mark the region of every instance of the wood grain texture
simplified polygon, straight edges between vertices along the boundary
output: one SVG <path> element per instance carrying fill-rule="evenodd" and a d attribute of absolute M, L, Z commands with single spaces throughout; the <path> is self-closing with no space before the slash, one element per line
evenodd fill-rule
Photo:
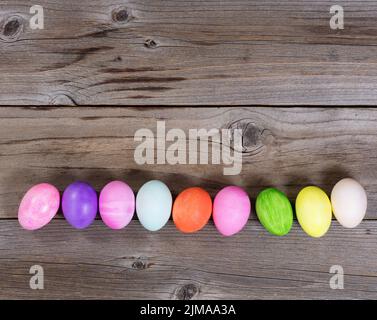
<path fill-rule="evenodd" d="M 63 107 L 0 107 L 0 298 L 84 299 L 279 299 L 377 299 L 377 274 L 375 252 L 377 233 L 376 161 L 377 139 L 377 108 L 281 108 L 273 107 L 169 108 Z M 290 234 L 282 238 L 270 236 L 254 218 L 250 220 L 242 233 L 230 238 L 221 237 L 211 221 L 205 229 L 193 235 L 180 234 L 171 221 L 159 233 L 145 231 L 136 219 L 122 231 L 109 230 L 101 221 L 96 221 L 89 229 L 78 231 L 59 218 L 41 230 L 32 233 L 21 229 L 16 219 L 18 204 L 23 194 L 31 185 L 44 181 L 53 182 L 60 190 L 76 179 L 89 181 L 98 190 L 110 180 L 119 179 L 127 181 L 135 191 L 147 180 L 157 178 L 166 182 L 174 194 L 189 186 L 198 185 L 207 189 L 213 196 L 223 185 L 236 184 L 245 187 L 253 199 L 262 188 L 272 185 L 284 190 L 293 201 L 299 189 L 308 184 L 317 184 L 329 193 L 334 183 L 345 176 L 357 178 L 366 188 L 369 197 L 367 219 L 358 228 L 351 230 L 342 228 L 335 220 L 327 236 L 315 240 L 304 234 L 296 221 Z M 223 165 L 136 165 L 134 158 L 134 150 L 138 143 L 134 141 L 134 133 L 141 128 L 148 128 L 155 132 L 157 120 L 165 121 L 166 129 L 179 128 L 186 131 L 197 128 L 241 128 L 243 132 L 243 170 L 239 176 L 223 176 Z M 43 266 L 45 273 L 45 290 L 33 290 L 29 289 L 30 267 L 36 264 Z M 329 287 L 331 265 L 341 265 L 345 272 L 345 290 L 334 290 Z"/>
<path fill-rule="evenodd" d="M 234 237 L 226 238 L 219 235 L 212 223 L 196 234 L 189 235 L 181 234 L 171 222 L 159 232 L 155 233 L 144 230 L 138 221 L 132 221 L 130 225 L 118 232 L 106 228 L 100 221 L 96 221 L 89 229 L 76 231 L 64 221 L 55 220 L 44 229 L 36 232 L 28 232 L 20 228 L 16 220 L 2 220 L 0 224 L 0 298 L 85 299 L 121 298 L 132 299 L 331 299 L 377 299 L 377 271 L 375 261 L 375 244 L 377 240 L 377 221 L 365 221 L 354 230 L 345 229 L 335 222 L 326 236 L 319 239 L 308 238 L 296 222 L 290 234 L 282 238 L 269 235 L 256 221 L 250 222 L 244 230 Z M 29 289 L 30 267 L 36 264 L 43 266 L 45 277 L 45 290 L 33 290 Z M 330 289 L 329 282 L 332 276 L 329 272 L 331 265 L 341 265 L 344 270 L 344 290 Z"/>
<path fill-rule="evenodd" d="M 41 0 L 37 3 L 45 7 L 45 30 L 30 30 L 29 15 L 30 2 L 25 0 L 4 0 L 0 6 L 0 104 L 14 105 L 192 105 L 375 105 L 377 100 L 375 85 L 377 81 L 377 3 L 373 1 L 336 1 L 345 8 L 345 29 L 334 31 L 329 28 L 330 8 L 334 1 L 291 0 L 269 1 L 246 0 L 236 1 L 207 0 L 203 1 L 177 0 L 158 1 L 150 0 L 121 1 L 103 0 Z"/>
<path fill-rule="evenodd" d="M 69 107 L 43 108 L 1 107 L 0 112 L 0 218 L 16 218 L 20 200 L 28 187 L 41 182 L 51 182 L 62 191 L 70 183 L 78 179 L 90 182 L 99 191 L 109 180 L 118 179 L 127 181 L 135 192 L 147 181 L 154 178 L 163 180 L 175 194 L 188 187 L 195 185 L 205 187 L 213 196 L 222 187 L 231 183 L 245 187 L 253 200 L 261 189 L 274 185 L 283 190 L 293 201 L 301 188 L 310 184 L 318 185 L 329 193 L 337 181 L 350 175 L 365 185 L 368 195 L 368 206 L 367 219 L 377 218 L 377 197 L 376 193 L 377 169 L 376 165 L 377 149 L 377 109 L 347 108 L 282 108 L 248 107 L 200 108 L 109 108 Z M 180 128 L 187 134 L 189 129 L 202 128 L 239 128 L 243 130 L 243 164 L 241 174 L 234 176 L 223 176 L 224 165 L 159 165 L 137 165 L 134 158 L 134 150 L 141 142 L 134 142 L 134 133 L 141 128 L 150 128 L 155 134 L 157 120 L 165 121 L 167 131 L 171 128 Z"/>
<path fill-rule="evenodd" d="M 0 108 L 0 298 L 137 299 L 377 299 L 377 273 L 375 251 L 377 236 L 377 128 L 377 109 L 364 107 L 376 105 L 377 97 L 377 3 L 372 1 L 336 1 L 345 7 L 345 30 L 332 31 L 329 27 L 329 9 L 334 1 L 180 0 L 119 0 L 41 0 L 37 2 L 45 8 L 45 30 L 31 30 L 28 24 L 30 0 L 5 0 L 0 3 L 0 105 L 10 105 Z M 213 196 L 223 185 L 234 184 L 244 187 L 253 200 L 261 189 L 272 185 L 286 192 L 292 201 L 301 188 L 310 184 L 318 185 L 329 193 L 336 182 L 346 176 L 354 177 L 364 185 L 368 194 L 368 209 L 366 220 L 354 230 L 343 229 L 335 220 L 325 238 L 313 239 L 304 234 L 296 221 L 290 234 L 282 238 L 269 235 L 255 219 L 254 215 L 240 234 L 230 238 L 221 237 L 211 221 L 204 229 L 193 235 L 180 234 L 171 221 L 161 231 L 154 233 L 144 230 L 135 218 L 125 230 L 111 231 L 98 220 L 87 230 L 76 231 L 59 216 L 41 231 L 29 232 L 21 229 L 16 218 L 20 199 L 31 185 L 44 181 L 53 183 L 61 190 L 76 179 L 88 181 L 99 191 L 110 180 L 119 179 L 127 181 L 136 192 L 147 179 L 162 179 L 175 195 L 188 186 L 203 186 Z M 223 176 L 224 165 L 137 165 L 134 159 L 134 134 L 138 129 L 147 128 L 155 132 L 158 119 L 165 121 L 167 129 L 180 128 L 187 134 L 190 129 L 243 129 L 243 170 L 238 176 Z M 43 266 L 45 273 L 45 290 L 29 289 L 29 268 L 36 264 Z M 344 290 L 332 290 L 329 285 L 331 265 L 341 265 L 345 270 Z M 329 108 L 329 106 L 361 105 L 365 108 Z M 48 105 L 70 105 L 63 108 Z"/>

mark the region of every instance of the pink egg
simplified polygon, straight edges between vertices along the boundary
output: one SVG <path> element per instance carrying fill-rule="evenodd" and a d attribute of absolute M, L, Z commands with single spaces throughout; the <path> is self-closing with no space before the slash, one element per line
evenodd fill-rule
<path fill-rule="evenodd" d="M 214 199 L 213 210 L 213 219 L 216 227 L 221 234 L 225 236 L 231 236 L 241 231 L 247 222 L 250 214 L 251 206 L 249 196 L 242 188 L 235 186 L 228 186 L 219 191 Z"/>
<path fill-rule="evenodd" d="M 31 230 L 39 229 L 48 224 L 58 211 L 60 203 L 60 195 L 58 190 L 53 185 L 46 183 L 41 183 L 30 188 L 24 196 L 20 204 L 18 212 L 18 219 L 20 224 L 24 229 Z"/>
<path fill-rule="evenodd" d="M 112 229 L 120 229 L 125 227 L 131 221 L 134 214 L 135 208 L 135 197 L 133 192 L 131 188 L 125 183 L 121 181 L 112 181 L 105 186 L 102 190 L 100 194 L 99 201 L 99 209 L 101 217 L 103 221 L 106 225 Z"/>

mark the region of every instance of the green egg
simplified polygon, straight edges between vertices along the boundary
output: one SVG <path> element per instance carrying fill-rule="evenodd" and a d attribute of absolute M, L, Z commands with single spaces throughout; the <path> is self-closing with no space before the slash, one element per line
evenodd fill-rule
<path fill-rule="evenodd" d="M 256 212 L 259 219 L 261 223 L 270 233 L 274 235 L 281 236 L 286 235 L 290 230 L 292 226 L 293 220 L 293 212 L 291 204 L 289 200 L 286 195 L 282 192 L 274 188 L 269 188 L 260 192 L 256 200 Z"/>

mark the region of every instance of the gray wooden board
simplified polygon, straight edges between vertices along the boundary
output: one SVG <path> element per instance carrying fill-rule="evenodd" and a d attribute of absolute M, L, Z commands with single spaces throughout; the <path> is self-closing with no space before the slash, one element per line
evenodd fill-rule
<path fill-rule="evenodd" d="M 201 299 L 276 299 L 311 298 L 340 299 L 377 298 L 376 257 L 377 223 L 375 186 L 376 176 L 376 127 L 377 109 L 357 108 L 285 108 L 243 107 L 201 108 L 151 108 L 67 107 L 61 108 L 1 107 L 0 115 L 0 298 L 52 298 Z M 122 231 L 109 230 L 101 221 L 96 221 L 88 230 L 77 231 L 60 219 L 55 219 L 44 229 L 34 232 L 23 231 L 16 220 L 19 201 L 28 187 L 42 181 L 52 182 L 62 190 L 69 183 L 77 179 L 88 180 L 98 191 L 107 182 L 113 179 L 126 180 L 136 191 L 147 179 L 158 178 L 166 182 L 175 194 L 184 188 L 194 185 L 205 187 L 213 196 L 223 185 L 236 184 L 245 187 L 253 200 L 261 188 L 272 185 L 282 188 L 293 201 L 298 190 L 308 184 L 316 184 L 329 192 L 334 183 L 345 176 L 353 176 L 364 184 L 368 192 L 369 204 L 367 219 L 355 230 L 344 229 L 334 220 L 330 230 L 323 238 L 313 239 L 306 235 L 295 221 L 291 234 L 281 238 L 269 235 L 255 219 L 250 220 L 244 230 L 234 237 L 224 238 L 216 231 L 212 221 L 200 232 L 190 235 L 181 234 L 171 221 L 158 233 L 147 232 L 136 219 Z M 223 165 L 201 165 L 136 165 L 132 152 L 137 144 L 133 140 L 135 131 L 140 128 L 155 129 L 157 120 L 165 120 L 167 128 L 181 128 L 186 132 L 191 128 L 243 128 L 244 163 L 242 173 L 237 176 L 222 176 Z M 45 290 L 31 290 L 29 268 L 36 264 L 43 266 L 45 273 Z M 344 290 L 334 290 L 329 287 L 331 265 L 341 265 L 345 271 Z"/>
<path fill-rule="evenodd" d="M 270 235 L 255 221 L 250 221 L 242 232 L 231 238 L 221 237 L 211 222 L 198 233 L 188 235 L 180 233 L 170 221 L 161 231 L 155 233 L 144 230 L 137 220 L 121 231 L 109 230 L 98 220 L 86 230 L 76 231 L 63 220 L 55 220 L 44 229 L 36 232 L 28 232 L 20 228 L 15 219 L 0 221 L 0 298 L 61 298 L 74 299 L 78 298 L 175 299 L 290 299 L 298 298 L 309 299 L 377 299 L 376 243 L 377 239 L 377 221 L 365 221 L 355 229 L 345 229 L 334 221 L 329 232 L 323 238 L 315 239 L 307 237 L 296 222 L 290 234 L 282 238 Z M 29 286 L 30 275 L 29 270 L 32 265 L 41 265 L 44 269 L 44 290 L 31 290 Z M 333 274 L 329 273 L 331 265 L 341 265 L 344 271 L 344 289 L 331 289 L 329 283 Z"/>
<path fill-rule="evenodd" d="M 345 108 L 264 108 L 260 107 L 198 108 L 105 108 L 71 107 L 42 109 L 38 108 L 2 107 L 0 111 L 0 218 L 16 218 L 20 199 L 25 191 L 35 183 L 50 182 L 62 190 L 70 183 L 78 179 L 90 182 L 98 191 L 112 179 L 126 180 L 136 192 L 147 180 L 156 178 L 165 181 L 175 195 L 185 188 L 195 185 L 205 187 L 213 196 L 222 187 L 231 183 L 244 187 L 253 200 L 261 189 L 270 186 L 275 186 L 283 190 L 293 201 L 301 188 L 309 184 L 318 185 L 329 193 L 336 182 L 344 177 L 350 176 L 360 181 L 366 188 L 369 198 L 368 219 L 377 218 L 377 197 L 375 192 L 377 172 L 376 161 L 377 151 L 377 109 Z M 134 140 L 134 133 L 141 128 L 149 128 L 155 133 L 157 120 L 165 121 L 167 131 L 172 128 L 182 129 L 185 133 L 194 128 L 241 128 L 243 132 L 243 162 L 241 174 L 233 176 L 223 176 L 224 164 L 172 165 L 140 165 L 135 162 L 134 149 L 141 143 Z"/>
<path fill-rule="evenodd" d="M 248 104 L 281 105 L 376 105 L 377 59 L 377 3 L 373 1 L 321 1 L 305 0 L 301 1 L 215 0 L 198 1 L 182 0 L 157 1 L 153 0 L 120 1 L 102 0 L 41 0 L 37 2 L 45 8 L 45 30 L 32 30 L 29 25 L 31 2 L 26 0 L 7 0 L 0 3 L 0 103 L 16 105 L 65 104 L 72 105 L 231 105 Z M 330 5 L 343 5 L 345 12 L 345 30 L 330 30 Z"/>

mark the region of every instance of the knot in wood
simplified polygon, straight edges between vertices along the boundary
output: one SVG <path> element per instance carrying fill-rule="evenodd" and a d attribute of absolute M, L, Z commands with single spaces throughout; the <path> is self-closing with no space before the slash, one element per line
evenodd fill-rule
<path fill-rule="evenodd" d="M 16 41 L 23 30 L 23 21 L 21 17 L 17 16 L 12 16 L 3 21 L 1 25 L 1 37 L 3 40 L 10 41 Z"/>
<path fill-rule="evenodd" d="M 125 23 L 129 21 L 130 19 L 130 15 L 129 11 L 125 8 L 117 8 L 119 9 L 115 9 L 112 13 L 112 17 L 113 21 L 120 23 Z"/>
<path fill-rule="evenodd" d="M 199 288 L 194 284 L 186 284 L 184 285 L 178 289 L 177 294 L 176 292 L 177 299 L 182 300 L 189 300 L 193 298 L 199 291 Z"/>
<path fill-rule="evenodd" d="M 62 94 L 58 94 L 50 99 L 49 104 L 51 105 L 55 105 L 72 106 L 77 106 L 77 104 L 74 99 L 69 94 L 65 93 L 60 93 Z"/>
<path fill-rule="evenodd" d="M 247 119 L 242 119 L 235 121 L 228 126 L 228 130 L 229 129 L 233 130 L 238 129 L 242 130 L 242 152 L 248 154 L 254 154 L 259 153 L 264 146 L 271 143 L 271 139 L 273 138 L 271 131 L 261 126 L 256 124 L 253 119 L 249 119 L 245 118 Z M 232 144 L 233 146 L 233 139 L 231 139 Z"/>
<path fill-rule="evenodd" d="M 145 47 L 151 49 L 153 49 L 157 47 L 157 44 L 155 40 L 151 39 L 147 39 L 144 44 Z"/>
<path fill-rule="evenodd" d="M 147 268 L 147 264 L 143 261 L 139 259 L 135 261 L 132 264 L 132 268 L 138 270 L 143 270 Z"/>

